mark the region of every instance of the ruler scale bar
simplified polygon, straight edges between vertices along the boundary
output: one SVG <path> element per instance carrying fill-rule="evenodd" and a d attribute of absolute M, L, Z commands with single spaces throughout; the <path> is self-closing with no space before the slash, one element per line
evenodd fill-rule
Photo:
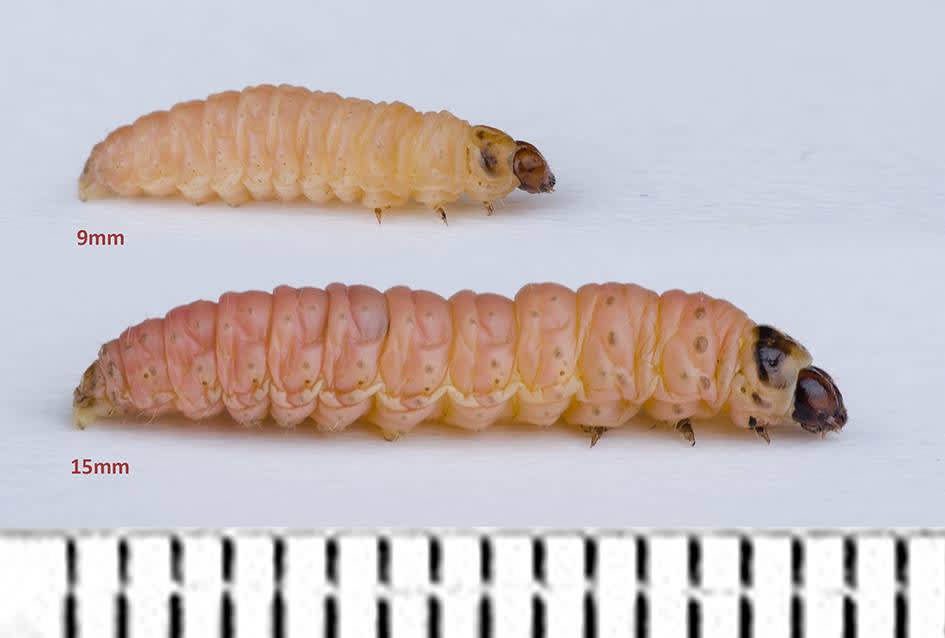
<path fill-rule="evenodd" d="M 642 638 L 749 636 L 782 638 L 945 637 L 945 531 L 766 532 L 546 531 L 297 532 L 236 530 L 223 532 L 0 533 L 0 635 L 45 638 L 191 638 L 204 636 L 238 638 L 474 638 L 531 637 Z"/>

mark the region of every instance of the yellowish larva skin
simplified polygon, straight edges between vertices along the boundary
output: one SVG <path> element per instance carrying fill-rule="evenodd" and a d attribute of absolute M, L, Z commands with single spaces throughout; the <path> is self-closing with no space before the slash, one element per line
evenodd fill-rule
<path fill-rule="evenodd" d="M 414 201 L 438 210 L 465 195 L 488 206 L 520 187 L 531 192 L 549 192 L 555 180 L 537 149 L 488 126 L 473 126 L 445 111 L 421 113 L 402 103 L 375 103 L 297 87 L 265 85 L 211 95 L 207 100 L 181 103 L 166 111 L 154 112 L 116 130 L 94 147 L 78 182 L 81 200 L 107 196 L 180 196 L 198 204 L 218 198 L 234 206 L 250 200 L 292 200 L 303 197 L 319 204 L 337 199 L 347 203 L 359 203 L 378 212 Z"/>

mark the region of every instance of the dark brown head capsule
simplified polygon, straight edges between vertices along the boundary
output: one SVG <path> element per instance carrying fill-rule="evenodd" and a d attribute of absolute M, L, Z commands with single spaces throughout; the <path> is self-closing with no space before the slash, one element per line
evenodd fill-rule
<path fill-rule="evenodd" d="M 829 374 L 813 365 L 800 370 L 795 390 L 793 418 L 805 430 L 816 433 L 823 433 L 841 430 L 847 421 L 847 412 L 843 403 L 842 395 Z"/>
<path fill-rule="evenodd" d="M 796 368 L 786 371 L 785 361 L 794 353 L 800 349 L 800 345 L 790 337 L 772 327 L 765 325 L 759 325 L 756 329 L 755 358 L 759 380 L 766 385 L 778 389 L 783 389 L 787 387 L 792 379 L 788 377 Z"/>
<path fill-rule="evenodd" d="M 520 182 L 519 188 L 530 193 L 551 192 L 555 184 L 555 178 L 547 162 L 538 150 L 532 144 L 522 141 L 516 141 L 518 148 L 513 158 L 513 171 Z"/>

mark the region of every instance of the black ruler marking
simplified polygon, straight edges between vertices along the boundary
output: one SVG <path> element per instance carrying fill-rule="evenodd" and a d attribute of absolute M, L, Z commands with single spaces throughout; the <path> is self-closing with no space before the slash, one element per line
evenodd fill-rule
<path fill-rule="evenodd" d="M 531 634 L 532 638 L 544 638 L 546 635 L 546 610 L 545 603 L 540 595 L 536 593 L 532 598 L 531 617 Z"/>
<path fill-rule="evenodd" d="M 172 581 L 179 587 L 183 585 L 184 580 L 183 563 L 183 545 L 180 537 L 175 535 L 170 538 L 169 545 L 170 571 Z"/>
<path fill-rule="evenodd" d="M 488 537 L 482 537 L 480 541 L 480 577 L 483 583 L 491 583 L 492 579 L 492 571 L 493 567 L 492 562 L 493 559 L 491 542 Z"/>
<path fill-rule="evenodd" d="M 896 638 L 907 638 L 909 613 L 908 600 L 909 580 L 908 576 L 909 568 L 909 546 L 906 539 L 900 537 L 895 540 L 895 575 L 897 586 L 895 601 L 895 621 L 894 630 Z"/>
<path fill-rule="evenodd" d="M 377 552 L 377 580 L 384 585 L 390 585 L 390 569 L 391 555 L 390 540 L 383 536 L 378 539 Z"/>
<path fill-rule="evenodd" d="M 130 559 L 130 549 L 127 539 L 122 537 L 118 540 L 117 550 L 119 585 L 119 592 L 116 599 L 116 638 L 128 638 L 129 633 L 128 629 L 129 621 L 129 607 L 126 590 L 129 581 Z"/>
<path fill-rule="evenodd" d="M 331 584 L 337 586 L 339 582 L 338 573 L 338 559 L 339 551 L 337 538 L 329 538 L 326 542 L 325 546 L 326 558 L 325 562 L 326 570 L 326 579 Z"/>
<path fill-rule="evenodd" d="M 440 599 L 432 595 L 428 597 L 427 611 L 428 617 L 428 631 L 427 629 L 428 638 L 441 638 L 442 628 L 442 616 Z"/>
<path fill-rule="evenodd" d="M 843 573 L 844 583 L 850 592 L 845 595 L 843 601 L 843 609 L 842 634 L 844 638 L 855 638 L 857 634 L 856 618 L 857 614 L 856 603 L 853 594 L 858 587 L 857 548 L 856 540 L 851 536 L 843 539 Z"/>
<path fill-rule="evenodd" d="M 597 638 L 597 608 L 595 599 L 591 591 L 586 591 L 584 596 L 583 607 L 583 634 L 584 638 Z"/>
<path fill-rule="evenodd" d="M 323 635 L 327 638 L 337 638 L 339 627 L 339 622 L 337 606 L 337 602 L 334 596 L 329 595 L 325 597 L 324 606 L 324 630 Z"/>
<path fill-rule="evenodd" d="M 431 536 L 429 540 L 429 578 L 431 582 L 437 584 L 441 582 L 442 547 L 439 538 Z"/>
<path fill-rule="evenodd" d="M 480 600 L 478 612 L 478 632 L 479 638 L 492 638 L 493 632 L 493 617 L 491 600 L 488 595 L 483 595 Z"/>
<path fill-rule="evenodd" d="M 376 611 L 376 634 L 377 638 L 390 638 L 390 604 L 388 600 L 382 598 L 377 600 Z"/>
<path fill-rule="evenodd" d="M 170 595 L 168 603 L 168 616 L 169 638 L 183 638 L 183 604 L 181 596 L 177 591 Z"/>
<path fill-rule="evenodd" d="M 649 604 L 646 592 L 649 583 L 648 540 L 643 536 L 637 536 L 635 540 L 636 574 L 638 590 L 634 604 L 634 638 L 647 638 L 649 634 Z"/>
<path fill-rule="evenodd" d="M 702 548 L 700 539 L 695 536 L 690 536 L 687 543 L 687 566 L 689 585 L 692 590 L 698 590 L 702 585 Z M 687 606 L 687 634 L 689 638 L 700 638 L 702 631 L 702 615 L 701 602 L 696 596 L 690 596 Z"/>

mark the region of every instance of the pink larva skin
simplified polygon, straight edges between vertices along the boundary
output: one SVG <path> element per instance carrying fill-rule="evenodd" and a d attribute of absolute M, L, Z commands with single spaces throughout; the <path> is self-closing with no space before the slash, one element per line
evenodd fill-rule
<path fill-rule="evenodd" d="M 76 423 L 82 426 L 102 415 L 140 415 L 151 417 L 177 412 L 195 420 L 227 412 L 241 425 L 259 424 L 269 415 L 282 426 L 295 426 L 310 417 L 321 430 L 340 431 L 360 418 L 377 425 L 390 437 L 409 431 L 422 421 L 434 419 L 469 429 L 483 429 L 498 421 L 550 425 L 560 420 L 589 428 L 597 436 L 605 429 L 621 426 L 640 412 L 673 425 L 693 441 L 689 420 L 724 415 L 737 427 L 754 429 L 767 439 L 766 426 L 794 422 L 814 432 L 838 431 L 847 419 L 842 399 L 828 375 L 812 365 L 807 349 L 773 328 L 757 325 L 729 302 L 673 290 L 660 295 L 638 286 L 613 283 L 586 285 L 575 292 L 558 284 L 525 285 L 512 300 L 499 295 L 461 291 L 447 300 L 431 292 L 395 287 L 383 293 L 368 287 L 333 284 L 326 289 L 279 287 L 273 292 L 225 293 L 218 302 L 200 301 L 173 309 L 162 319 L 149 319 L 104 345 L 74 394 Z"/>
<path fill-rule="evenodd" d="M 414 200 L 437 210 L 445 219 L 444 206 L 464 195 L 483 202 L 491 213 L 493 203 L 518 187 L 530 192 L 548 192 L 554 187 L 554 176 L 535 147 L 488 126 L 473 126 L 445 111 L 420 113 L 402 103 L 375 103 L 297 87 L 265 85 L 211 95 L 207 100 L 181 103 L 166 111 L 154 112 L 114 131 L 92 150 L 78 183 L 81 200 L 112 195 L 182 196 L 196 204 L 219 198 L 234 206 L 250 200 L 292 200 L 303 196 L 319 204 L 336 198 L 374 208 L 379 220 L 383 210 Z"/>

